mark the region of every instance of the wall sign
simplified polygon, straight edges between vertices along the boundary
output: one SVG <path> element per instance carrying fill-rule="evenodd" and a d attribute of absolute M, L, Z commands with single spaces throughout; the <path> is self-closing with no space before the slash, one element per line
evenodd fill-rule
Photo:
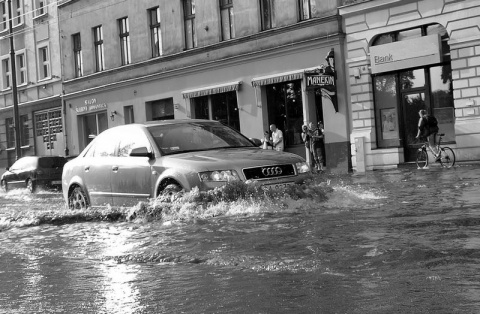
<path fill-rule="evenodd" d="M 100 110 L 105 109 L 107 109 L 107 104 L 105 103 L 97 103 L 97 101 L 94 97 L 93 99 L 89 99 L 84 101 L 84 105 L 75 107 L 75 111 L 78 113 L 86 113 Z"/>
<path fill-rule="evenodd" d="M 336 112 L 338 112 L 337 90 L 336 83 L 335 63 L 334 52 L 333 47 L 325 59 L 327 61 L 327 65 L 322 65 L 318 68 L 310 71 L 305 71 L 306 89 L 309 90 L 319 90 L 323 98 L 329 99 L 332 103 Z"/>
<path fill-rule="evenodd" d="M 376 46 L 371 46 L 370 50 L 371 68 L 372 74 L 399 70 L 401 69 L 417 67 L 441 62 L 441 39 L 439 35 L 435 34 L 418 38 Z"/>

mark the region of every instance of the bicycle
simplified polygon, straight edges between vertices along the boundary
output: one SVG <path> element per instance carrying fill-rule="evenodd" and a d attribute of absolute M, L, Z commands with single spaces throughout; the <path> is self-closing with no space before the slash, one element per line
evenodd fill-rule
<path fill-rule="evenodd" d="M 439 162 L 443 167 L 450 168 L 454 166 L 456 161 L 454 151 L 449 147 L 442 147 L 441 144 L 442 137 L 446 134 L 442 133 L 437 135 L 439 136 L 438 144 L 436 146 L 438 153 L 438 155 L 434 152 L 427 142 L 425 143 L 418 149 L 416 159 L 417 169 L 423 168 L 427 168 L 429 163 L 428 156 L 427 148 L 429 149 L 435 158 L 435 162 Z"/>

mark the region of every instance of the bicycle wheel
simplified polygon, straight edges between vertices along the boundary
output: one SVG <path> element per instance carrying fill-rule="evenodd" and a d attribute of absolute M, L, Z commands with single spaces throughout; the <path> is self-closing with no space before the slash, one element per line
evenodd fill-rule
<path fill-rule="evenodd" d="M 455 155 L 452 149 L 448 147 L 442 147 L 441 150 L 441 157 L 440 162 L 443 167 L 450 168 L 454 166 L 455 164 L 456 158 L 455 160 Z"/>
<path fill-rule="evenodd" d="M 423 168 L 428 166 L 428 155 L 425 149 L 420 149 L 417 151 L 416 162 L 418 168 Z"/>

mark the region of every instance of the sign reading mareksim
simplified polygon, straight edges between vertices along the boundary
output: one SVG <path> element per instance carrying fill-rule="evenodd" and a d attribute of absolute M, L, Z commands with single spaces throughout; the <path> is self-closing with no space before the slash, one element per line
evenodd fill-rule
<path fill-rule="evenodd" d="M 334 106 L 335 112 L 338 112 L 337 90 L 336 83 L 336 78 L 334 58 L 334 49 L 332 48 L 326 58 L 327 66 L 323 65 L 316 69 L 309 71 L 305 71 L 305 75 L 306 85 L 307 90 L 320 90 L 322 97 L 330 100 Z"/>

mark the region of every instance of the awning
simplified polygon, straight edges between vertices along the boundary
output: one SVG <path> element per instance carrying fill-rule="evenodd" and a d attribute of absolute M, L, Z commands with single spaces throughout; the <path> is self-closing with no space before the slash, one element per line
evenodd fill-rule
<path fill-rule="evenodd" d="M 294 71 L 275 74 L 261 77 L 253 78 L 251 82 L 252 86 L 254 87 L 272 84 L 284 82 L 294 80 L 303 79 L 304 75 L 304 69 Z"/>
<path fill-rule="evenodd" d="M 186 98 L 191 98 L 209 95 L 228 92 L 233 91 L 237 91 L 242 83 L 242 81 L 237 81 L 235 82 L 231 82 L 212 86 L 195 89 L 190 90 L 182 91 L 183 98 L 188 99 Z"/>

